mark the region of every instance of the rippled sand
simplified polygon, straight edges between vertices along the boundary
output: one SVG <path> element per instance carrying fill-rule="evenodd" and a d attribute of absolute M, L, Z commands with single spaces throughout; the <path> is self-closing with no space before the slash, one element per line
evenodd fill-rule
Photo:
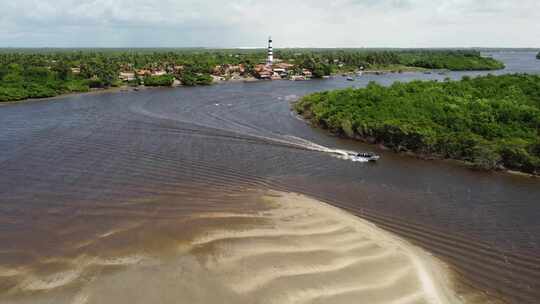
<path fill-rule="evenodd" d="M 420 250 L 369 223 L 336 208 L 301 195 L 278 192 L 265 192 L 257 201 L 265 207 L 256 212 L 198 213 L 186 223 L 203 228 L 186 230 L 175 225 L 179 237 L 170 238 L 166 245 L 160 240 L 164 250 L 156 250 L 156 246 L 144 246 L 127 254 L 113 254 L 106 258 L 83 254 L 71 259 L 67 268 L 58 260 L 50 259 L 38 270 L 29 271 L 23 267 L 0 269 L 0 281 L 8 291 L 0 296 L 0 303 L 71 303 L 76 304 L 99 303 L 343 303 L 458 303 L 449 287 L 449 278 L 438 261 Z M 106 239 L 121 230 L 100 235 Z"/>

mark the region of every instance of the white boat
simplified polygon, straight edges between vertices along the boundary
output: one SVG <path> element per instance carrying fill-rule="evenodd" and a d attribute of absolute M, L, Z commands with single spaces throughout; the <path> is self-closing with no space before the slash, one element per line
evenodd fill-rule
<path fill-rule="evenodd" d="M 347 152 L 348 156 L 351 157 L 356 158 L 360 158 L 370 162 L 374 162 L 380 159 L 380 156 L 375 154 L 371 152 Z"/>
<path fill-rule="evenodd" d="M 380 159 L 380 156 L 370 152 L 361 152 L 363 153 L 358 153 L 357 156 L 358 157 L 366 158 L 369 161 L 376 161 Z"/>

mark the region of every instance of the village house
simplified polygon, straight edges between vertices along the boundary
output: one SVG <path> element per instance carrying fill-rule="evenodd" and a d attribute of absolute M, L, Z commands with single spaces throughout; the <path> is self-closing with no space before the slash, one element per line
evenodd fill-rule
<path fill-rule="evenodd" d="M 120 80 L 125 81 L 132 81 L 136 79 L 135 73 L 133 72 L 120 72 L 119 77 Z"/>
<path fill-rule="evenodd" d="M 288 71 L 286 69 L 280 68 L 274 68 L 273 70 L 274 74 L 276 74 L 280 76 L 280 78 L 284 78 L 288 77 Z"/>
<path fill-rule="evenodd" d="M 213 75 L 220 76 L 225 76 L 240 75 L 245 73 L 245 67 L 243 64 L 235 65 L 223 64 L 225 65 L 219 65 L 213 68 Z"/>
<path fill-rule="evenodd" d="M 168 73 L 164 70 L 156 70 L 152 71 L 151 75 L 154 76 L 162 76 L 167 74 Z"/>
<path fill-rule="evenodd" d="M 290 80 L 297 81 L 307 80 L 306 79 L 306 77 L 301 75 L 292 75 L 290 78 Z"/>
<path fill-rule="evenodd" d="M 271 79 L 274 74 L 274 73 L 272 70 L 272 68 L 265 64 L 259 64 L 254 67 L 255 76 L 260 79 Z"/>
<path fill-rule="evenodd" d="M 224 75 L 225 73 L 225 69 L 223 65 L 218 65 L 214 67 L 212 71 L 212 75 L 217 76 Z"/>
<path fill-rule="evenodd" d="M 134 73 L 136 73 L 137 77 L 142 78 L 146 77 L 144 76 L 149 76 L 151 75 L 151 71 L 144 69 L 140 69 L 142 70 L 138 70 Z"/>
<path fill-rule="evenodd" d="M 289 63 L 283 62 L 278 62 L 280 63 L 273 64 L 273 70 L 274 74 L 278 74 L 281 79 L 285 78 L 289 78 L 290 74 L 291 76 L 291 71 L 294 67 L 294 65 Z"/>
<path fill-rule="evenodd" d="M 305 78 L 312 78 L 312 76 L 313 76 L 311 71 L 306 69 L 303 69 L 302 74 Z"/>
<path fill-rule="evenodd" d="M 274 69 L 283 69 L 287 71 L 293 68 L 294 68 L 294 64 L 292 64 L 284 62 L 280 62 L 273 65 Z"/>
<path fill-rule="evenodd" d="M 245 72 L 245 66 L 242 64 L 238 65 L 232 65 L 229 70 L 229 73 L 233 74 L 235 73 L 240 74 L 244 74 Z"/>
<path fill-rule="evenodd" d="M 282 78 L 282 76 L 276 72 L 275 71 L 271 77 L 272 80 L 281 80 Z"/>
<path fill-rule="evenodd" d="M 80 74 L 81 70 L 79 67 L 74 67 L 72 68 L 71 69 L 71 73 L 74 74 Z"/>

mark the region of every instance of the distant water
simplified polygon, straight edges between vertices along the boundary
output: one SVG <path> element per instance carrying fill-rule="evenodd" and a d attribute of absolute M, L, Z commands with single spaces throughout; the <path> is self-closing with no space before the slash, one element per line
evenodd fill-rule
<path fill-rule="evenodd" d="M 201 211 L 230 212 L 241 210 L 256 210 L 256 204 L 246 204 L 245 189 L 270 189 L 307 194 L 361 216 L 425 248 L 455 267 L 464 291 L 469 287 L 488 292 L 486 297 L 514 303 L 538 303 L 540 294 L 540 180 L 512 175 L 471 171 L 448 162 L 419 160 L 385 151 L 377 151 L 375 147 L 330 136 L 324 131 L 314 129 L 290 112 L 290 101 L 312 92 L 353 86 L 362 87 L 372 80 L 387 85 L 393 82 L 420 79 L 458 79 L 465 75 L 480 75 L 486 72 L 450 72 L 446 75 L 415 73 L 365 75 L 352 83 L 341 77 L 303 82 L 282 81 L 226 84 L 207 87 L 150 90 L 135 92 L 93 94 L 0 106 L 0 303 L 6 295 L 1 292 L 25 281 L 24 268 L 40 273 L 62 268 L 69 274 L 74 270 L 57 261 L 84 255 L 155 250 L 181 241 L 172 239 L 169 232 L 194 228 L 180 224 L 182 219 Z M 540 63 L 533 52 L 495 52 L 489 55 L 506 63 L 507 69 L 493 73 L 540 73 Z M 325 149 L 375 151 L 383 156 L 378 164 L 353 162 L 335 157 Z M 54 280 L 48 286 L 62 283 Z"/>

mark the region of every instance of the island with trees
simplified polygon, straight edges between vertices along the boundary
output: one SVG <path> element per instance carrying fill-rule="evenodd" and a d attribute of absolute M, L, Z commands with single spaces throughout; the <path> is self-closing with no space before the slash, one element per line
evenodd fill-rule
<path fill-rule="evenodd" d="M 49 97 L 72 92 L 84 92 L 94 89 L 124 86 L 159 86 L 184 85 L 189 86 L 210 84 L 217 81 L 264 79 L 280 79 L 303 80 L 311 78 L 320 78 L 337 73 L 361 71 L 393 71 L 397 72 L 421 69 L 473 70 L 491 70 L 505 68 L 502 63 L 491 58 L 481 56 L 480 52 L 472 50 L 386 50 L 346 49 L 285 49 L 276 51 L 276 63 L 269 68 L 265 63 L 266 54 L 264 50 L 242 50 L 238 49 L 224 50 L 196 49 L 6 49 L 0 49 L 0 102 Z"/>
<path fill-rule="evenodd" d="M 347 89 L 316 93 L 304 97 L 294 105 L 296 111 L 315 125 L 325 128 L 340 135 L 382 145 L 398 152 L 407 152 L 422 156 L 461 160 L 477 168 L 488 169 L 505 169 L 540 175 L 540 75 L 515 74 L 498 76 L 491 75 L 474 78 L 466 76 L 460 81 L 415 81 L 408 83 L 395 83 L 387 88 L 373 82 L 363 89 Z"/>
<path fill-rule="evenodd" d="M 540 60 L 540 51 L 536 56 L 536 58 Z"/>

